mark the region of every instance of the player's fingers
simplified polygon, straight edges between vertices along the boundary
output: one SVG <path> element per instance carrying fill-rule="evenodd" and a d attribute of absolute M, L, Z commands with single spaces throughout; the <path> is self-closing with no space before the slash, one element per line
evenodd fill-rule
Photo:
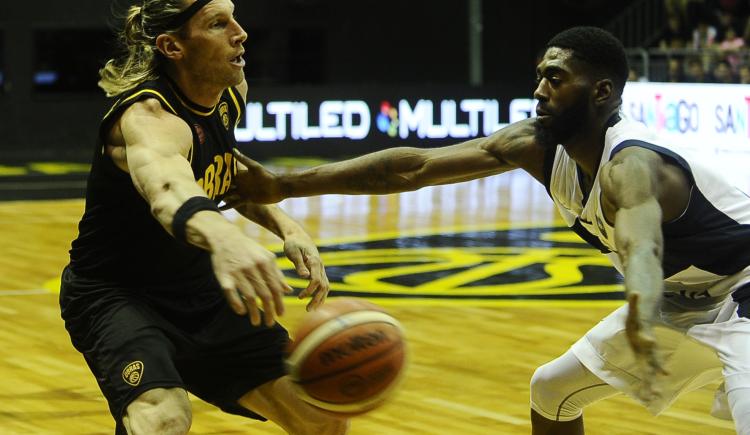
<path fill-rule="evenodd" d="M 293 264 L 295 266 L 296 272 L 300 277 L 304 278 L 308 278 L 310 275 L 310 271 L 305 263 L 305 258 L 301 250 L 294 248 L 296 249 L 290 249 L 287 255 L 289 259 Z"/>
<path fill-rule="evenodd" d="M 279 316 L 283 315 L 285 311 L 285 307 L 283 299 L 284 295 L 291 294 L 294 290 L 286 281 L 284 276 L 280 269 L 274 268 L 272 273 L 275 273 L 280 287 L 280 291 L 273 292 L 273 295 L 275 303 L 276 311 Z"/>
<path fill-rule="evenodd" d="M 313 298 L 313 302 L 312 309 L 316 309 L 322 305 L 325 301 L 330 290 L 330 284 L 326 274 L 324 268 L 321 267 L 320 272 L 321 273 L 320 282 L 321 283 L 318 289 Z"/>
<path fill-rule="evenodd" d="M 254 287 L 263 307 L 265 324 L 270 327 L 275 323 L 275 315 L 281 308 L 281 313 L 283 313 L 283 307 L 275 307 L 277 298 L 276 293 L 269 288 L 264 279 L 256 276 L 253 276 L 250 280 Z"/>
<path fill-rule="evenodd" d="M 257 293 L 256 289 L 250 281 L 244 276 L 240 275 L 236 279 L 238 283 L 238 291 L 241 296 L 248 313 L 252 325 L 257 326 L 261 325 L 261 317 L 256 298 Z"/>
<path fill-rule="evenodd" d="M 628 305 L 628 321 L 634 320 L 638 320 L 638 313 L 639 293 L 629 293 L 627 297 Z"/>
<path fill-rule="evenodd" d="M 260 326 L 261 322 L 261 313 L 259 308 L 255 297 L 242 297 L 245 302 L 250 319 L 252 325 L 256 326 Z"/>
<path fill-rule="evenodd" d="M 274 263 L 271 265 L 267 264 L 260 267 L 262 274 L 265 278 L 265 282 L 269 291 L 269 296 L 273 299 L 275 310 L 275 314 L 281 316 L 284 314 L 285 310 L 283 299 L 284 295 L 292 292 L 293 290 L 286 282 L 283 274 L 279 268 Z"/>
<path fill-rule="evenodd" d="M 321 306 L 325 302 L 328 292 L 328 288 L 322 288 L 314 293 L 313 297 L 306 307 L 307 311 L 315 310 Z"/>
<path fill-rule="evenodd" d="M 236 314 L 241 315 L 247 314 L 246 307 L 237 291 L 237 286 L 235 280 L 229 276 L 221 274 L 217 274 L 217 280 L 221 287 L 227 301 L 230 307 Z"/>
<path fill-rule="evenodd" d="M 299 295 L 298 294 L 299 299 L 303 299 L 310 296 L 314 295 L 321 287 L 321 281 L 319 275 L 312 273 L 310 276 L 308 284 L 305 289 L 301 291 Z"/>
<path fill-rule="evenodd" d="M 306 255 L 306 262 L 309 272 L 310 282 L 306 290 L 300 294 L 300 298 L 314 295 L 321 290 L 327 292 L 329 286 L 327 277 L 322 263 L 317 255 Z"/>

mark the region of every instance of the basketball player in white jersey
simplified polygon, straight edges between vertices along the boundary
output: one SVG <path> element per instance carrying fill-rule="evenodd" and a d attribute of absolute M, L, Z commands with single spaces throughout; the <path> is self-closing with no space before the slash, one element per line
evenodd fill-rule
<path fill-rule="evenodd" d="M 275 175 L 237 152 L 239 159 L 251 168 L 234 195 L 234 201 L 276 202 L 284 198 L 332 193 L 375 194 L 415 190 L 425 186 L 454 183 L 521 168 L 545 186 L 569 227 L 610 257 L 616 268 L 623 273 L 628 303 L 601 321 L 559 358 L 537 369 L 531 381 L 531 417 L 534 434 L 583 434 L 583 407 L 622 391 L 657 415 L 682 393 L 724 377 L 725 415 L 733 417 L 739 434 L 750 434 L 750 197 L 730 183 L 719 169 L 653 137 L 642 125 L 620 118 L 621 96 L 629 70 L 621 42 L 599 28 L 576 27 L 552 37 L 537 70 L 537 117 L 507 126 L 492 135 L 437 149 L 393 148 L 291 174 Z"/>

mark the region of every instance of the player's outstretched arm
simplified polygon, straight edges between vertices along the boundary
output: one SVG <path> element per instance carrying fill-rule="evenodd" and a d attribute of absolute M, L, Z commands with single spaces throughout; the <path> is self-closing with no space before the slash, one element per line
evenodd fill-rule
<path fill-rule="evenodd" d="M 247 202 L 236 207 L 237 211 L 247 218 L 274 233 L 284 241 L 284 250 L 287 257 L 294 264 L 297 274 L 301 277 L 309 280 L 309 284 L 299 295 L 300 300 L 307 297 L 312 297 L 306 308 L 309 311 L 318 307 L 326 300 L 330 287 L 320 255 L 314 242 L 301 226 L 276 205 L 264 205 Z"/>
<path fill-rule="evenodd" d="M 148 203 L 154 216 L 167 231 L 189 243 L 210 251 L 215 274 L 231 307 L 239 314 L 249 314 L 253 324 L 261 324 L 257 298 L 261 299 L 267 324 L 273 324 L 275 315 L 283 315 L 282 295 L 290 290 L 276 264 L 274 255 L 260 245 L 243 235 L 239 229 L 224 218 L 215 208 L 207 207 L 212 203 L 195 181 L 191 167 L 186 157 L 192 143 L 192 135 L 188 126 L 180 119 L 164 110 L 156 100 L 145 100 L 130 107 L 124 112 L 111 132 L 110 142 L 125 148 L 125 153 L 109 153 L 119 166 L 128 171 L 136 188 Z M 186 208 L 187 204 L 202 204 L 205 208 L 193 207 L 191 211 Z M 174 224 L 182 220 L 182 226 Z"/>
<path fill-rule="evenodd" d="M 289 197 L 315 196 L 328 193 L 351 194 L 385 194 L 416 190 L 426 186 L 460 182 L 501 173 L 521 166 L 523 148 L 533 143 L 533 120 L 524 120 L 500 130 L 489 137 L 475 139 L 447 147 L 425 149 L 405 147 L 392 148 L 364 155 L 353 159 L 321 165 L 307 170 L 285 174 L 275 174 L 265 169 L 261 165 L 235 150 L 235 155 L 247 168 L 237 175 L 233 199 L 250 200 L 261 203 L 273 203 Z"/>
<path fill-rule="evenodd" d="M 663 292 L 663 273 L 662 266 L 663 238 L 661 229 L 662 219 L 662 209 L 659 199 L 659 165 L 663 164 L 661 158 L 651 151 L 634 147 L 620 151 L 602 171 L 602 189 L 604 200 L 613 204 L 615 209 L 615 236 L 618 253 L 624 268 L 624 281 L 626 295 L 630 304 L 626 328 L 627 337 L 634 352 L 645 368 L 644 388 L 640 393 L 644 400 L 651 400 L 659 393 L 652 388 L 653 377 L 664 372 L 656 350 L 657 346 L 653 332 L 653 326 L 658 314 L 658 308 Z"/>

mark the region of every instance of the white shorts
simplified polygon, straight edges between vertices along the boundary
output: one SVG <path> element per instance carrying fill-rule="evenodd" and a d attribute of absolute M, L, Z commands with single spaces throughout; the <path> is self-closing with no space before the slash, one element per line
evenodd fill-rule
<path fill-rule="evenodd" d="M 638 398 L 636 393 L 640 388 L 639 367 L 625 335 L 625 321 L 627 314 L 627 304 L 614 311 L 590 330 L 570 348 L 576 356 L 588 369 L 605 382 L 644 405 L 649 411 L 656 415 L 668 407 L 681 393 L 691 391 L 723 377 L 731 388 L 750 388 L 750 319 L 737 316 L 737 304 L 728 296 L 713 323 L 694 325 L 685 332 L 663 326 L 655 326 L 656 339 L 664 366 L 669 375 L 660 377 L 656 383 L 661 392 L 661 398 L 646 404 Z"/>

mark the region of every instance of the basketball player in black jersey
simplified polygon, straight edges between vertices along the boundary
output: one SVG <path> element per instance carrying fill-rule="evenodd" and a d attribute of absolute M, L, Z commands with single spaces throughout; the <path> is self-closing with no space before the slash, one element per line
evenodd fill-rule
<path fill-rule="evenodd" d="M 243 111 L 247 87 L 243 73 L 243 44 L 248 36 L 234 18 L 234 4 L 229 0 L 147 0 L 130 8 L 122 36 L 126 56 L 111 60 L 101 71 L 100 86 L 116 101 L 102 121 L 88 184 L 85 213 L 79 224 L 79 235 L 72 245 L 70 263 L 63 272 L 60 300 L 63 318 L 74 345 L 84 356 L 107 399 L 119 434 L 185 434 L 192 424 L 188 391 L 225 411 L 257 419 L 270 419 L 293 434 L 344 434 L 349 421 L 330 417 L 305 404 L 293 392 L 283 366 L 283 354 L 289 335 L 274 319 L 284 312 L 283 296 L 290 290 L 276 264 L 276 256 L 252 240 L 220 214 L 217 206 L 243 167 L 233 159 L 234 129 Z M 277 207 L 245 203 L 238 211 L 283 238 L 285 253 L 311 284 L 299 295 L 312 297 L 308 310 L 322 304 L 329 286 L 316 248 L 307 234 Z"/>

